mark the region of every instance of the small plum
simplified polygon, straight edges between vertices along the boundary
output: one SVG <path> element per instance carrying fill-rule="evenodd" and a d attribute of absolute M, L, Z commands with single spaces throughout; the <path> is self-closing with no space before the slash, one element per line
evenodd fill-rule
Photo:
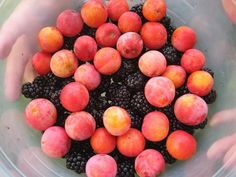
<path fill-rule="evenodd" d="M 87 177 L 116 177 L 117 171 L 117 164 L 116 162 L 111 156 L 103 154 L 99 154 L 95 155 L 88 160 L 86 166 L 86 173 Z"/>
<path fill-rule="evenodd" d="M 92 115 L 87 112 L 83 111 L 79 112 L 73 113 L 72 114 L 68 116 L 65 122 L 65 128 L 66 132 L 71 139 L 78 141 L 82 141 L 87 139 L 90 138 L 95 131 L 96 125 L 96 123 Z"/>
<path fill-rule="evenodd" d="M 212 89 L 214 84 L 214 80 L 212 76 L 208 72 L 204 71 L 196 71 L 192 73 L 191 73 L 189 77 L 188 78 L 187 82 L 187 86 L 190 92 L 199 96 L 205 96 L 209 94 Z"/>
<path fill-rule="evenodd" d="M 122 33 L 131 32 L 139 32 L 142 26 L 142 22 L 141 18 L 137 13 L 133 12 L 127 12 L 123 13 L 120 17 L 118 21 L 118 26 L 120 30 Z"/>
<path fill-rule="evenodd" d="M 86 36 L 81 36 L 75 41 L 74 48 L 74 52 L 78 59 L 84 62 L 91 61 L 93 60 L 95 55 L 97 51 L 97 44 L 95 40 L 92 37 L 88 36 L 84 35 Z"/>
<path fill-rule="evenodd" d="M 83 4 L 81 11 L 81 15 L 83 20 L 89 27 L 93 28 L 97 28 L 106 22 L 108 15 L 106 7 L 104 6 L 102 2 L 91 0 L 90 0 Z"/>
<path fill-rule="evenodd" d="M 208 114 L 208 107 L 205 101 L 200 97 L 196 95 L 192 94 L 185 94 L 177 99 L 175 104 L 174 107 L 174 112 L 177 119 L 181 122 L 187 125 L 194 126 L 199 124 L 203 122 L 206 118 Z"/>
<path fill-rule="evenodd" d="M 184 52 L 188 50 L 188 49 L 192 49 L 195 45 L 196 41 L 196 35 L 195 31 L 191 28 L 187 26 L 180 26 L 182 27 L 178 27 L 174 32 L 172 36 L 172 45 L 179 51 Z"/>
<path fill-rule="evenodd" d="M 146 149 L 137 156 L 135 160 L 135 169 L 138 176 L 143 177 L 155 177 L 165 170 L 165 161 L 161 153 L 153 149 Z"/>
<path fill-rule="evenodd" d="M 175 94 L 175 87 L 172 81 L 166 77 L 158 76 L 159 77 L 154 77 L 152 78 L 146 83 L 145 88 L 145 96 L 149 103 L 154 106 L 157 107 L 164 107 L 170 104 L 174 100 Z"/>
<path fill-rule="evenodd" d="M 116 145 L 116 137 L 110 134 L 109 133 L 105 128 L 98 128 L 92 136 L 90 140 L 90 143 L 92 147 L 95 152 L 95 153 L 100 154 L 107 154 L 111 152 L 115 149 Z"/>
<path fill-rule="evenodd" d="M 145 146 L 145 139 L 140 131 L 136 129 L 132 128 L 130 128 L 129 131 L 122 135 L 117 138 L 117 147 L 120 153 L 124 155 L 124 156 L 131 157 L 135 157 L 137 156 L 144 150 Z"/>
<path fill-rule="evenodd" d="M 155 111 L 147 114 L 144 118 L 142 126 L 142 132 L 145 138 L 149 140 L 150 141 L 156 142 L 161 141 L 166 138 L 169 132 L 169 121 L 165 114 L 161 112 Z"/>
<path fill-rule="evenodd" d="M 145 75 L 149 77 L 153 77 L 161 75 L 165 70 L 167 64 L 165 56 L 161 53 L 158 51 L 152 50 L 145 53 L 140 57 L 138 65 L 141 72 Z"/>
<path fill-rule="evenodd" d="M 64 78 L 72 76 L 75 72 L 78 66 L 78 61 L 73 52 L 64 49 L 57 52 L 52 56 L 50 63 L 50 67 L 54 75 L 58 76 L 59 77 Z"/>
<path fill-rule="evenodd" d="M 86 86 L 86 87 L 89 91 L 92 90 L 96 89 L 99 85 L 101 81 L 101 77 L 99 73 L 92 64 L 86 63 L 87 64 L 80 65 L 77 69 L 74 75 L 74 77 L 75 81 L 80 83 Z"/>
<path fill-rule="evenodd" d="M 83 110 L 87 105 L 89 101 L 89 93 L 86 87 L 83 85 L 77 82 L 73 82 L 68 84 L 62 89 L 60 96 L 60 100 L 63 107 L 72 112 L 77 112 Z"/>
<path fill-rule="evenodd" d="M 120 31 L 118 27 L 112 23 L 105 23 L 98 28 L 96 32 L 96 40 L 99 45 L 105 47 L 114 47 L 116 44 L 121 34 Z"/>
<path fill-rule="evenodd" d="M 172 132 L 167 139 L 166 146 L 167 146 L 167 150 L 170 154 L 172 156 L 178 160 L 187 160 L 193 156 L 196 152 L 197 147 L 197 143 L 194 137 L 188 133 L 182 130 L 178 130 L 173 132 Z"/>
<path fill-rule="evenodd" d="M 156 21 L 160 21 L 166 14 L 167 8 L 167 4 L 166 6 L 165 0 L 146 0 L 144 4 L 143 5 L 142 12 L 145 18 L 149 21 L 155 22 Z"/>
<path fill-rule="evenodd" d="M 122 14 L 128 11 L 129 11 L 129 6 L 127 0 L 109 0 L 108 3 L 107 8 L 109 17 L 114 21 L 118 21 L 118 20 Z"/>
<path fill-rule="evenodd" d="M 109 47 L 105 47 L 105 48 L 100 49 L 96 54 L 94 58 L 94 64 L 96 69 L 101 73 L 105 75 L 109 75 L 113 74 L 118 71 L 121 66 L 121 57 L 118 51 L 113 48 Z"/>
<path fill-rule="evenodd" d="M 48 100 L 43 98 L 39 98 L 31 101 L 27 106 L 25 110 L 25 116 L 27 124 L 31 127 L 37 130 L 42 131 L 43 131 L 52 126 L 55 124 L 57 117 L 57 111 L 54 105 Z"/>
<path fill-rule="evenodd" d="M 204 67 L 205 63 L 205 55 L 200 50 L 194 49 L 190 49 L 186 51 L 183 55 L 181 59 L 181 65 L 186 71 L 186 72 L 190 73 L 200 70 Z"/>
<path fill-rule="evenodd" d="M 174 83 L 176 89 L 177 88 L 178 88 L 182 86 L 185 82 L 186 78 L 186 74 L 185 69 L 178 65 L 168 65 L 166 69 L 162 76 L 163 76 L 169 79 Z"/>
<path fill-rule="evenodd" d="M 152 49 L 159 49 L 163 47 L 167 40 L 167 33 L 166 29 L 161 23 L 157 22 L 148 22 L 144 24 L 141 30 L 141 33 L 140 33 L 144 43 L 147 47 L 147 48 Z"/>
<path fill-rule="evenodd" d="M 49 73 L 51 70 L 50 65 L 51 57 L 52 57 L 50 53 L 42 52 L 38 52 L 33 56 L 32 61 L 32 65 L 37 74 L 41 75 L 45 75 Z"/>
<path fill-rule="evenodd" d="M 39 47 L 45 52 L 50 53 L 54 52 L 58 50 L 63 46 L 63 42 L 64 42 L 63 36 L 59 30 L 57 28 L 53 27 L 46 27 L 42 29 L 41 30 L 38 35 L 38 39 Z"/>
<path fill-rule="evenodd" d="M 132 32 L 127 32 L 120 36 L 120 37 L 117 42 L 117 49 L 120 53 L 121 55 L 127 59 L 134 59 L 140 55 L 143 49 L 143 41 L 141 37 L 138 33 Z"/>
<path fill-rule="evenodd" d="M 48 156 L 52 158 L 60 158 L 66 155 L 68 152 L 70 148 L 71 144 L 71 140 L 68 136 L 63 128 L 58 126 L 54 126 L 49 128 L 43 133 L 43 135 L 41 139 L 41 148 L 44 153 Z"/>
<path fill-rule="evenodd" d="M 61 13 L 60 14 L 57 19 L 57 27 L 63 35 L 69 37 L 73 37 L 80 33 L 83 27 L 83 21 L 81 16 L 80 13 L 76 11 L 71 9 L 66 9 L 68 10 L 65 10 Z"/>
<path fill-rule="evenodd" d="M 120 107 L 116 106 L 111 106 L 113 107 L 110 107 L 104 112 L 103 117 L 103 122 L 104 126 L 111 135 L 118 136 L 125 134 L 129 129 L 131 125 L 131 119 L 129 113 L 124 109 Z"/>

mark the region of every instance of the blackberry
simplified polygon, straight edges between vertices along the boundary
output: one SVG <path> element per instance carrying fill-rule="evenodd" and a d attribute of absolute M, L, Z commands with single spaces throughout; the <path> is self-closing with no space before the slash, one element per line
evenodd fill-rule
<path fill-rule="evenodd" d="M 49 94 L 49 98 L 50 96 L 49 100 L 54 104 L 56 108 L 58 108 L 62 107 L 61 103 L 60 102 L 60 96 L 61 90 L 56 90 L 56 91 Z"/>
<path fill-rule="evenodd" d="M 167 16 L 164 16 L 166 17 L 162 18 L 160 22 L 167 28 L 170 26 L 171 22 L 171 18 Z M 173 32 L 172 31 L 172 33 L 173 33 Z"/>
<path fill-rule="evenodd" d="M 187 85 L 183 85 L 183 86 L 177 89 L 176 90 L 176 98 L 177 98 L 185 94 L 186 94 L 190 93 L 187 87 Z"/>
<path fill-rule="evenodd" d="M 105 111 L 106 110 L 102 110 L 90 109 L 92 110 L 88 110 L 88 111 L 94 118 L 96 122 L 96 126 L 97 128 L 104 127 L 103 122 L 103 114 Z"/>
<path fill-rule="evenodd" d="M 170 131 L 172 132 L 178 130 L 183 130 L 187 132 L 192 135 L 194 134 L 194 128 L 190 126 L 188 126 L 183 124 L 174 117 L 170 118 L 169 117 L 170 125 Z"/>
<path fill-rule="evenodd" d="M 168 105 L 170 106 L 167 106 L 163 108 L 158 108 L 157 110 L 164 113 L 169 119 L 173 118 L 175 116 L 174 113 L 174 106 L 172 105 Z"/>
<path fill-rule="evenodd" d="M 143 4 L 138 4 L 134 6 L 133 6 L 130 11 L 137 13 L 141 18 L 143 24 L 147 22 L 147 21 L 142 12 L 142 10 Z"/>
<path fill-rule="evenodd" d="M 127 108 L 129 107 L 130 99 L 131 95 L 127 87 L 123 85 L 119 85 L 113 84 L 115 88 L 110 88 L 108 92 L 108 96 L 110 101 L 111 101 L 111 104 L 115 106 L 119 106 L 123 108 Z"/>
<path fill-rule="evenodd" d="M 208 122 L 208 119 L 205 120 L 201 123 L 198 125 L 192 127 L 195 129 L 204 129 L 206 126 Z"/>
<path fill-rule="evenodd" d="M 122 63 L 123 63 L 123 66 L 127 74 L 130 74 L 135 72 L 138 68 L 138 60 L 130 60 L 124 59 Z"/>
<path fill-rule="evenodd" d="M 131 126 L 132 128 L 141 129 L 142 124 L 143 120 L 143 117 L 140 116 L 131 110 L 129 109 L 127 110 L 130 115 L 131 119 Z"/>
<path fill-rule="evenodd" d="M 205 71 L 209 73 L 209 75 L 210 73 L 213 78 L 214 78 L 214 72 L 209 68 L 205 67 L 204 69 L 203 67 L 203 71 Z"/>
<path fill-rule="evenodd" d="M 170 44 L 166 44 L 161 50 L 162 53 L 166 58 L 168 65 L 172 65 L 175 64 L 179 65 L 180 63 L 180 58 L 179 54 L 180 55 L 178 51 Z"/>
<path fill-rule="evenodd" d="M 217 95 L 216 90 L 211 90 L 211 92 L 207 95 L 203 97 L 203 98 L 207 104 L 211 104 L 215 102 L 217 97 Z"/>
<path fill-rule="evenodd" d="M 43 92 L 43 98 L 50 99 L 51 95 L 55 92 L 55 87 L 53 86 L 45 86 Z"/>
<path fill-rule="evenodd" d="M 80 34 L 82 36 L 83 35 L 87 35 L 92 37 L 95 38 L 96 30 L 97 29 L 92 28 L 85 24 L 84 25 L 83 29 Z"/>
<path fill-rule="evenodd" d="M 27 98 L 34 99 L 38 98 L 42 96 L 42 87 L 39 86 L 39 85 L 31 83 L 28 82 L 28 83 L 23 84 L 21 91 L 23 95 Z"/>
<path fill-rule="evenodd" d="M 49 73 L 45 76 L 45 80 L 47 81 L 47 86 L 56 87 L 58 83 L 60 83 L 62 79 L 56 76 L 51 72 Z"/>
<path fill-rule="evenodd" d="M 118 161 L 117 166 L 118 166 L 117 177 L 133 177 L 135 176 L 134 161 L 135 160 L 127 159 L 123 159 L 122 161 Z"/>
<path fill-rule="evenodd" d="M 64 86 L 70 83 L 76 81 L 71 77 L 69 78 L 67 78 L 61 81 L 59 84 L 58 88 L 62 89 Z"/>
<path fill-rule="evenodd" d="M 87 108 L 91 110 L 92 109 L 99 109 L 97 110 L 105 109 L 109 107 L 109 103 L 107 98 L 106 96 L 96 95 L 95 96 L 94 92 L 90 92 L 90 98 L 89 103 L 87 107 Z"/>
<path fill-rule="evenodd" d="M 176 161 L 176 159 L 175 158 L 171 156 L 167 150 L 166 145 L 164 145 L 159 148 L 160 150 L 159 151 L 163 156 L 166 163 L 171 164 L 175 163 Z"/>
<path fill-rule="evenodd" d="M 109 76 L 104 76 L 104 74 L 101 78 L 101 82 L 97 89 L 96 88 L 96 92 L 103 93 L 101 92 L 106 92 L 109 88 L 111 85 L 111 77 Z"/>
<path fill-rule="evenodd" d="M 170 43 L 171 43 L 171 41 L 172 35 L 176 28 L 174 26 L 168 25 L 170 26 L 166 27 L 168 37 L 167 35 L 167 42 Z"/>
<path fill-rule="evenodd" d="M 34 79 L 33 84 L 37 84 L 39 86 L 44 87 L 46 83 L 46 81 L 44 77 L 42 76 L 38 76 Z"/>
<path fill-rule="evenodd" d="M 139 71 L 138 71 L 134 73 L 129 75 L 128 76 L 126 79 L 126 84 L 131 91 L 140 91 L 144 89 L 144 85 L 146 84 L 147 78 Z"/>
<path fill-rule="evenodd" d="M 64 37 L 64 43 L 62 48 L 65 49 L 69 50 L 73 50 L 74 48 L 74 44 L 76 40 L 78 37 L 79 36 L 74 36 L 76 37 Z"/>
<path fill-rule="evenodd" d="M 59 126 L 64 127 L 66 118 L 70 115 L 70 112 L 67 111 L 61 108 L 56 110 L 58 111 L 57 114 L 58 114 L 56 123 L 54 124 L 57 126 Z"/>
<path fill-rule="evenodd" d="M 143 116 L 150 112 L 154 110 L 154 109 L 148 102 L 145 97 L 143 92 L 138 92 L 132 96 L 130 103 L 130 105 L 132 109 L 133 110 L 137 111 L 141 116 Z"/>
<path fill-rule="evenodd" d="M 112 80 L 115 82 L 123 82 L 127 76 L 125 68 L 122 66 L 121 66 L 119 70 L 114 74 L 112 76 Z"/>
<path fill-rule="evenodd" d="M 73 142 L 72 145 L 70 152 L 65 156 L 66 160 L 66 167 L 69 169 L 74 170 L 77 174 L 85 173 L 85 167 L 87 162 L 89 158 L 91 158 L 94 154 L 92 150 L 91 146 L 90 146 L 88 141 L 84 141 L 86 142 Z"/>

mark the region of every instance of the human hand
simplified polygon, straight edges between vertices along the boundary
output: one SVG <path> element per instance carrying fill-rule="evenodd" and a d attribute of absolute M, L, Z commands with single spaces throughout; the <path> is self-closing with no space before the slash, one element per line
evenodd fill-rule
<path fill-rule="evenodd" d="M 214 160 L 223 159 L 224 168 L 227 169 L 231 169 L 236 167 L 236 132 L 232 134 L 224 137 L 218 140 L 214 143 L 212 144 L 207 153 L 208 158 Z M 236 123 L 236 116 L 235 118 L 236 112 L 236 107 L 235 109 L 231 109 L 222 111 L 215 114 L 211 120 L 210 125 L 211 126 L 215 127 L 219 125 L 221 125 L 225 123 L 231 123 L 229 124 Z"/>
<path fill-rule="evenodd" d="M 25 80 L 32 80 L 34 77 L 34 73 L 30 62 L 33 54 L 37 48 L 37 35 L 39 31 L 42 27 L 52 25 L 59 13 L 63 10 L 72 6 L 72 0 L 22 0 L 19 4 L 14 11 L 6 21 L 1 28 L 0 33 L 0 58 L 6 58 L 7 60 L 5 76 L 5 94 L 8 100 L 13 101 L 17 100 L 19 98 L 23 76 Z"/>
<path fill-rule="evenodd" d="M 236 24 L 236 0 L 222 0 L 222 4 L 226 13 L 227 14 L 229 19 L 235 24 Z"/>

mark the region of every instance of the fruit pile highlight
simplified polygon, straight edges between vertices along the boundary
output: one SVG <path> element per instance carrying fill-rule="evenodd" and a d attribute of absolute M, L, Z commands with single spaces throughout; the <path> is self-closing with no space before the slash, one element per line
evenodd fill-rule
<path fill-rule="evenodd" d="M 171 19 L 166 15 L 166 4 L 164 0 L 149 0 L 130 8 L 126 0 L 110 0 L 107 5 L 97 0 L 89 0 L 82 6 L 81 11 L 65 10 L 58 16 L 56 25 L 43 28 L 38 35 L 38 40 L 40 51 L 35 54 L 32 60 L 32 65 L 38 75 L 32 83 L 25 83 L 22 87 L 22 95 L 33 100 L 25 108 L 25 116 L 27 124 L 34 129 L 42 131 L 41 147 L 43 152 L 51 158 L 65 158 L 67 168 L 79 173 L 85 173 L 89 177 L 131 177 L 137 174 L 141 177 L 147 176 L 154 177 L 164 171 L 166 163 L 171 164 L 178 160 L 186 160 L 192 157 L 197 151 L 197 143 L 193 135 L 195 130 L 204 128 L 207 123 L 208 105 L 216 101 L 216 92 L 213 88 L 214 82 L 214 74 L 211 69 L 205 67 L 206 58 L 203 52 L 194 48 L 197 38 L 195 31 L 187 26 L 174 27 L 171 23 Z"/>

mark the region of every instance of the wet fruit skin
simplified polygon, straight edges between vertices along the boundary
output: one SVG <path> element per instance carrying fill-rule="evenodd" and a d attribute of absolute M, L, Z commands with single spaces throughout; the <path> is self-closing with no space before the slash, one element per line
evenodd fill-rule
<path fill-rule="evenodd" d="M 196 49 L 190 49 L 186 51 L 183 55 L 181 59 L 181 65 L 186 71 L 186 72 L 190 73 L 200 70 L 204 67 L 206 61 L 205 56 L 200 50 Z"/>
<path fill-rule="evenodd" d="M 65 129 L 69 137 L 74 140 L 78 141 L 82 141 L 87 139 L 90 138 L 95 131 L 96 125 L 96 123 L 92 115 L 87 112 L 84 111 L 73 113 L 67 117 L 65 124 Z"/>
<path fill-rule="evenodd" d="M 149 21 L 151 21 L 156 22 L 154 21 L 159 21 L 166 15 L 167 7 L 165 1 L 166 0 L 146 0 L 143 6 L 142 10 L 144 17 Z"/>
<path fill-rule="evenodd" d="M 201 123 L 207 118 L 208 112 L 208 107 L 205 101 L 200 97 L 196 95 L 192 94 L 185 94 L 177 99 L 175 104 L 174 107 L 174 112 L 177 119 L 181 122 L 187 125 L 193 126 L 197 125 Z"/>
<path fill-rule="evenodd" d="M 74 52 L 76 56 L 77 56 L 79 60 L 86 62 L 87 61 L 91 61 L 93 60 L 95 55 L 97 51 L 97 44 L 95 40 L 92 37 L 84 35 L 84 36 L 79 37 L 76 41 L 74 45 Z"/>
<path fill-rule="evenodd" d="M 174 100 L 175 94 L 175 87 L 173 83 L 170 79 L 160 76 L 156 77 L 154 77 L 150 79 L 149 80 L 146 84 L 145 87 L 145 96 L 148 102 L 152 105 L 156 107 L 164 107 L 170 104 Z"/>
<path fill-rule="evenodd" d="M 101 73 L 105 75 L 109 75 L 113 74 L 118 71 L 121 65 L 121 57 L 118 51 L 114 49 L 109 47 L 105 47 L 105 48 L 100 49 L 96 54 L 94 58 L 94 64 L 96 69 Z"/>
<path fill-rule="evenodd" d="M 83 85 L 79 83 L 75 82 L 71 82 L 64 87 L 61 92 L 60 99 L 62 106 L 68 110 L 72 112 L 77 112 L 83 110 L 87 105 L 89 101 L 89 93 L 86 87 Z"/>
<path fill-rule="evenodd" d="M 174 32 L 172 36 L 171 42 L 172 40 L 172 45 L 179 51 L 184 52 L 188 50 L 188 49 L 192 49 L 195 45 L 196 41 L 196 34 L 194 30 L 187 26 L 179 26 Z"/>
<path fill-rule="evenodd" d="M 133 59 L 139 56 L 141 53 L 143 49 L 143 41 L 141 37 L 138 33 L 132 32 L 128 32 L 120 36 L 119 40 L 118 38 L 117 46 L 116 46 L 118 51 L 119 51 L 121 55 L 127 59 Z"/>
<path fill-rule="evenodd" d="M 197 143 L 194 137 L 188 133 L 182 130 L 177 130 L 169 135 L 168 139 L 166 144 L 168 152 L 175 158 L 178 160 L 187 160 L 193 156 L 196 152 L 197 147 Z"/>
<path fill-rule="evenodd" d="M 101 77 L 99 73 L 92 64 L 86 63 L 87 64 L 80 65 L 77 69 L 74 75 L 74 77 L 75 81 L 80 83 L 84 85 L 88 90 L 92 90 L 96 89 L 99 85 L 101 81 Z"/>
<path fill-rule="evenodd" d="M 121 34 L 120 31 L 118 27 L 112 23 L 105 23 L 98 28 L 96 32 L 96 40 L 99 45 L 105 47 L 114 47 L 116 44 Z"/>
<path fill-rule="evenodd" d="M 186 74 L 185 69 L 178 65 L 168 65 L 166 69 L 162 76 L 169 78 L 174 84 L 176 89 L 177 88 L 178 88 L 182 86 L 185 82 L 186 78 Z"/>
<path fill-rule="evenodd" d="M 94 28 L 98 28 L 98 27 L 106 22 L 108 15 L 106 7 L 100 2 L 92 0 L 91 0 L 89 1 L 88 1 L 82 6 L 81 13 L 82 18 L 85 23 L 90 27 Z"/>
<path fill-rule="evenodd" d="M 63 128 L 62 127 L 55 126 L 48 128 L 43 134 L 43 135 L 41 139 L 41 148 L 44 153 L 48 156 L 52 158 L 60 158 L 64 156 L 69 150 L 71 145 L 71 141 L 70 139 Z"/>
<path fill-rule="evenodd" d="M 144 118 L 142 126 L 142 133 L 147 140 L 155 142 L 161 141 L 167 137 L 169 130 L 169 121 L 165 114 L 161 112 L 155 111 L 147 114 Z"/>
<path fill-rule="evenodd" d="M 140 19 L 139 15 L 134 12 L 126 12 L 124 13 L 120 16 L 120 17 L 118 21 L 118 26 L 119 28 L 122 33 L 131 32 L 139 32 L 141 28 L 142 24 L 141 17 Z"/>
<path fill-rule="evenodd" d="M 136 129 L 132 128 L 130 128 L 129 131 L 122 135 L 117 138 L 117 147 L 120 153 L 124 155 L 124 156 L 131 157 L 135 157 L 143 151 L 145 147 L 145 139 L 140 131 Z"/>
<path fill-rule="evenodd" d="M 149 77 L 153 77 L 161 75 L 166 69 L 166 65 L 167 65 L 166 59 L 164 55 L 158 51 L 157 51 L 152 50 L 145 53 L 140 57 L 138 65 L 141 72 L 145 75 Z"/>
<path fill-rule="evenodd" d="M 65 10 L 58 16 L 57 21 L 57 27 L 64 36 L 71 37 L 75 36 L 80 33 L 83 27 L 83 21 L 79 12 L 76 11 L 71 9 L 66 9 L 68 10 Z"/>
<path fill-rule="evenodd" d="M 52 56 L 50 63 L 50 67 L 54 75 L 58 76 L 59 77 L 64 78 L 72 76 L 75 72 L 78 66 L 78 61 L 74 54 L 71 51 L 67 50 L 64 49 L 57 52 Z"/>
<path fill-rule="evenodd" d="M 25 109 L 25 116 L 27 124 L 31 127 L 37 130 L 42 131 L 43 131 L 55 124 L 57 117 L 57 111 L 54 105 L 49 100 L 41 98 L 37 98 L 39 99 L 35 99 L 30 102 Z"/>
<path fill-rule="evenodd" d="M 191 74 L 188 78 L 187 82 L 187 86 L 190 92 L 199 96 L 205 96 L 209 94 L 212 89 L 214 85 L 214 80 L 212 76 L 208 72 L 204 71 L 196 71 L 192 73 Z"/>
<path fill-rule="evenodd" d="M 89 159 L 86 165 L 86 173 L 87 177 L 116 177 L 117 171 L 117 166 L 116 162 L 111 156 L 103 154 L 97 154 Z"/>
<path fill-rule="evenodd" d="M 143 177 L 155 177 L 165 170 L 165 162 L 163 157 L 161 153 L 153 149 L 146 149 L 137 156 L 135 160 L 135 169 L 138 176 Z"/>
<path fill-rule="evenodd" d="M 111 152 L 115 149 L 116 145 L 116 137 L 111 135 L 105 128 L 98 128 L 94 133 L 91 138 L 90 141 L 90 143 L 94 151 L 98 154 L 107 154 Z"/>
<path fill-rule="evenodd" d="M 129 6 L 127 0 L 112 0 L 108 1 L 108 3 L 107 8 L 109 17 L 114 21 L 118 21 L 118 20 L 122 14 L 128 11 L 129 11 Z"/>
<path fill-rule="evenodd" d="M 131 120 L 130 116 L 126 110 L 120 107 L 116 106 L 112 106 L 105 111 L 103 115 L 103 122 L 104 126 L 107 130 L 108 132 L 114 136 L 119 136 L 125 134 L 130 128 L 131 124 Z"/>
<path fill-rule="evenodd" d="M 161 23 L 157 22 L 148 22 L 143 25 L 143 26 L 140 33 L 144 43 L 147 48 L 152 49 L 158 49 L 162 48 L 165 44 L 167 40 L 167 33 L 166 29 Z M 154 34 L 156 35 L 153 35 Z"/>
<path fill-rule="evenodd" d="M 63 36 L 59 30 L 57 28 L 53 27 L 46 27 L 42 29 L 41 30 L 38 35 L 38 40 L 39 46 L 42 50 L 42 51 L 50 53 L 54 52 L 58 50 L 62 47 L 64 40 L 63 41 Z"/>
<path fill-rule="evenodd" d="M 51 56 L 52 58 L 51 54 L 44 52 L 38 52 L 33 56 L 32 60 L 32 64 L 34 69 L 37 73 L 37 74 L 41 75 L 45 75 L 49 73 L 51 71 L 50 66 Z"/>

